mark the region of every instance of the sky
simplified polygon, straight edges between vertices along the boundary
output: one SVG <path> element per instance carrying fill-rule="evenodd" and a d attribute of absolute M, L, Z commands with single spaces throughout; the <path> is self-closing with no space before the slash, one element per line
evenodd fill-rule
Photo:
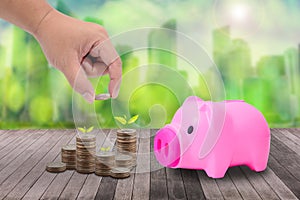
<path fill-rule="evenodd" d="M 231 36 L 234 38 L 241 38 L 247 41 L 251 49 L 252 57 L 252 62 L 255 64 L 261 56 L 281 54 L 288 48 L 292 47 L 296 48 L 300 42 L 300 0 L 213 0 L 209 1 L 205 0 L 139 0 L 101 0 L 64 0 L 63 2 L 70 8 L 76 17 L 81 18 L 88 16 L 96 17 L 104 20 L 104 26 L 112 36 L 132 29 L 152 26 L 156 27 L 171 19 L 176 19 L 177 23 L 177 30 L 192 38 L 205 48 L 211 55 L 212 49 L 212 30 L 222 26 L 229 25 L 231 29 Z M 58 0 L 50 0 L 49 2 L 55 6 Z"/>

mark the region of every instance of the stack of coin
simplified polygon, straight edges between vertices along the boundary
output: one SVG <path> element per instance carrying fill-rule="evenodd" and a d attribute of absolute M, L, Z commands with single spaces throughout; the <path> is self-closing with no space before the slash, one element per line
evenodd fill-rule
<path fill-rule="evenodd" d="M 66 163 L 66 168 L 69 169 L 75 169 L 76 167 L 76 145 L 74 144 L 70 144 L 68 145 L 64 145 L 66 146 L 62 147 L 61 152 L 61 159 L 63 163 Z"/>
<path fill-rule="evenodd" d="M 101 176 L 109 176 L 110 174 L 111 169 L 114 167 L 115 163 L 115 153 L 113 152 L 101 152 L 96 154 L 96 163 L 95 174 Z"/>
<path fill-rule="evenodd" d="M 117 131 L 117 151 L 123 154 L 126 154 L 131 156 L 132 158 L 132 166 L 135 166 L 136 164 L 136 160 L 137 142 L 137 137 L 136 130 L 132 129 L 122 129 Z"/>
<path fill-rule="evenodd" d="M 133 160 L 131 156 L 123 154 L 118 154 L 115 159 L 116 167 L 128 168 L 132 168 L 133 164 L 132 166 L 132 163 Z"/>
<path fill-rule="evenodd" d="M 48 172 L 52 172 L 57 173 L 62 172 L 66 170 L 66 164 L 62 162 L 51 162 L 47 164 L 46 169 Z"/>
<path fill-rule="evenodd" d="M 130 176 L 130 169 L 126 168 L 116 167 L 118 168 L 113 168 L 111 171 L 111 177 L 120 179 L 122 178 L 126 178 Z"/>
<path fill-rule="evenodd" d="M 77 136 L 76 139 L 76 156 L 77 154 L 76 161 L 76 168 L 77 172 L 82 173 L 93 173 L 95 170 L 95 162 L 96 142 L 96 137 L 93 135 L 85 134 L 87 135 Z"/>

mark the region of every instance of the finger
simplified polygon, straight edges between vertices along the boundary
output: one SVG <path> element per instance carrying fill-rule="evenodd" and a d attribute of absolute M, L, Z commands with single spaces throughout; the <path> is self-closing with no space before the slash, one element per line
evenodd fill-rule
<path fill-rule="evenodd" d="M 100 62 L 92 63 L 93 62 L 89 59 L 87 58 L 82 62 L 82 66 L 85 72 L 88 77 L 97 77 L 105 75 L 107 72 L 107 68 L 108 68 L 104 63 Z"/>
<path fill-rule="evenodd" d="M 88 79 L 82 67 L 80 67 L 80 63 L 74 59 L 70 59 L 69 63 L 68 61 L 68 66 L 64 67 L 62 71 L 66 77 L 73 89 L 84 97 L 86 101 L 90 102 L 88 103 L 93 103 L 93 102 L 95 98 L 95 94 L 94 89 L 91 83 Z"/>
<path fill-rule="evenodd" d="M 116 98 L 118 96 L 120 88 L 122 77 L 122 63 L 120 58 L 117 58 L 108 68 L 108 72 L 110 77 L 109 88 L 109 93 L 111 94 L 112 98 Z"/>
<path fill-rule="evenodd" d="M 117 52 L 109 39 L 106 39 L 106 40 L 102 42 L 98 45 L 91 49 L 90 54 L 91 56 L 100 58 L 104 63 L 108 66 L 114 62 L 119 56 Z"/>

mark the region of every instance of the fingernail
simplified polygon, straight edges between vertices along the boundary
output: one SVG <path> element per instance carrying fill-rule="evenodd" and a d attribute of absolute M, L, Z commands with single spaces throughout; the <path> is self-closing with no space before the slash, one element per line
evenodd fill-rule
<path fill-rule="evenodd" d="M 119 93 L 120 88 L 120 84 L 118 84 L 116 88 L 114 90 L 112 96 L 113 99 L 117 98 Z"/>
<path fill-rule="evenodd" d="M 82 95 L 86 101 L 88 101 L 90 104 L 94 102 L 94 97 L 89 93 L 87 92 Z"/>

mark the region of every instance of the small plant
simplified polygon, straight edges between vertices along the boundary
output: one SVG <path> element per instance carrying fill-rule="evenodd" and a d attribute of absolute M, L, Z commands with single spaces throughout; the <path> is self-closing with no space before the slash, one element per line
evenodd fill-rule
<path fill-rule="evenodd" d="M 95 128 L 92 126 L 88 128 L 87 129 L 84 125 L 84 127 L 78 127 L 78 130 L 83 133 L 89 133 Z"/>
<path fill-rule="evenodd" d="M 100 151 L 106 152 L 110 150 L 110 147 L 102 147 L 101 146 Z"/>
<path fill-rule="evenodd" d="M 121 116 L 114 117 L 115 119 L 123 125 L 128 125 L 133 123 L 138 119 L 139 115 L 136 115 L 127 120 L 127 118 L 125 114 L 123 117 Z"/>

